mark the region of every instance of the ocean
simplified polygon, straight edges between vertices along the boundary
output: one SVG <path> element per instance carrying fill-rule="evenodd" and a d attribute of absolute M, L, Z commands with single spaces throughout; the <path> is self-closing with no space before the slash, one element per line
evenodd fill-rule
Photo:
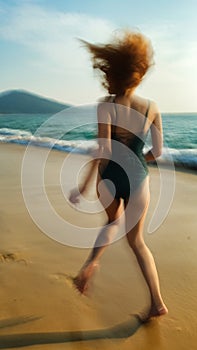
<path fill-rule="evenodd" d="M 44 114 L 0 114 L 0 143 L 13 143 L 26 145 L 30 143 L 36 146 L 43 147 L 53 148 L 61 151 L 81 153 L 89 153 L 96 144 L 97 129 L 96 116 L 96 105 L 89 105 L 85 106 L 72 107 L 65 110 L 54 115 Z M 160 157 L 161 161 L 168 162 L 169 155 L 176 167 L 197 170 L 197 113 L 162 113 L 164 140 L 163 153 Z M 147 139 L 147 148 L 150 146 Z"/>

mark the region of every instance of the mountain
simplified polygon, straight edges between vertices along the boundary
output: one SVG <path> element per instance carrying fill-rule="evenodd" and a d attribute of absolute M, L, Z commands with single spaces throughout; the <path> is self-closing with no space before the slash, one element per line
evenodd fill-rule
<path fill-rule="evenodd" d="M 41 96 L 34 94 L 24 90 L 10 90 L 0 93 L 0 113 L 7 114 L 16 113 L 28 113 L 32 114 L 41 113 L 56 113 L 71 106 L 67 104 L 60 103 L 51 99 L 45 98 Z"/>

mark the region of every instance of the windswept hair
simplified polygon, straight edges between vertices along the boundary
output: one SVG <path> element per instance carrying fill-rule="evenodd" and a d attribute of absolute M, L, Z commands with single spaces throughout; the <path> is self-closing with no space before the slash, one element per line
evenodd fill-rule
<path fill-rule="evenodd" d="M 101 74 L 102 84 L 109 92 L 111 94 L 124 94 L 127 90 L 137 87 L 148 70 L 153 64 L 153 49 L 150 40 L 140 33 L 124 31 L 122 36 L 118 38 L 117 36 L 108 44 L 103 44 L 95 45 L 81 39 L 81 41 L 87 48 L 91 54 L 93 63 L 93 68 L 98 70 Z"/>

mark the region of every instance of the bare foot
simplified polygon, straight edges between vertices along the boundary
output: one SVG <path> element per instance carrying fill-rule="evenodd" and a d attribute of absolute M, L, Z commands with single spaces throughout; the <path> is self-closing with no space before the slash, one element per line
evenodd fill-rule
<path fill-rule="evenodd" d="M 149 311 L 138 315 L 138 317 L 142 323 L 145 323 L 149 321 L 153 318 L 162 316 L 167 314 L 168 312 L 168 310 L 165 304 L 164 304 L 159 307 L 155 306 L 157 305 L 152 305 Z"/>
<path fill-rule="evenodd" d="M 73 282 L 76 289 L 82 294 L 86 295 L 89 288 L 89 283 L 93 276 L 95 272 L 95 271 L 98 267 L 98 263 L 90 263 L 90 264 L 83 268 L 75 278 L 73 278 Z"/>

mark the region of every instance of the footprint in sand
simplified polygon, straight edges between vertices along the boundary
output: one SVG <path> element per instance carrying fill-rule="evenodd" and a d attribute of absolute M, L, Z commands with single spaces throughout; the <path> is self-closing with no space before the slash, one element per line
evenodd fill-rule
<path fill-rule="evenodd" d="M 86 296 L 86 297 L 91 295 L 92 287 L 94 287 L 90 284 L 88 288 L 89 289 L 82 293 L 81 293 L 76 286 L 74 282 L 74 277 L 71 275 L 64 273 L 60 273 L 62 272 L 51 275 L 51 277 L 54 281 L 54 279 L 59 282 L 65 284 L 70 288 L 74 290 L 77 294 L 78 295 L 82 296 Z"/>
<path fill-rule="evenodd" d="M 23 258 L 21 258 L 18 254 L 14 253 L 6 252 L 1 252 L 0 255 L 0 262 L 2 263 L 9 262 L 13 262 L 22 263 L 26 265 L 27 265 L 27 261 Z"/>
<path fill-rule="evenodd" d="M 65 273 L 60 273 L 62 272 L 51 275 L 51 277 L 59 282 L 62 282 L 67 284 L 68 286 L 73 288 L 73 278 L 72 276 Z"/>

